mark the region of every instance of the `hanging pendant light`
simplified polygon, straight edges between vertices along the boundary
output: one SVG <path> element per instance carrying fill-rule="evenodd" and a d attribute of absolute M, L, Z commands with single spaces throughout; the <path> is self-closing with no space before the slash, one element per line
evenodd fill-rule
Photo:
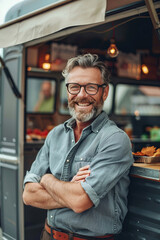
<path fill-rule="evenodd" d="M 112 38 L 110 41 L 110 45 L 108 49 L 107 50 L 107 54 L 112 58 L 114 58 L 118 56 L 119 52 L 119 51 L 115 43 L 115 39 Z"/>
<path fill-rule="evenodd" d="M 50 54 L 48 53 L 46 53 L 44 58 L 44 62 L 42 64 L 42 68 L 45 70 L 50 70 L 51 66 L 50 59 Z"/>
<path fill-rule="evenodd" d="M 147 65 L 143 64 L 142 65 L 141 67 L 143 74 L 147 74 L 145 75 L 149 74 L 149 69 Z"/>
<path fill-rule="evenodd" d="M 51 49 L 49 42 L 46 46 L 45 54 L 44 55 L 44 59 L 42 64 L 42 68 L 45 70 L 50 70 L 51 68 L 51 64 L 50 60 L 51 56 L 50 57 Z"/>
<path fill-rule="evenodd" d="M 112 58 L 114 58 L 118 56 L 119 52 L 119 51 L 115 43 L 115 29 L 113 25 L 113 24 L 112 22 L 113 30 L 113 36 L 110 40 L 110 45 L 108 49 L 107 50 L 107 54 Z"/>

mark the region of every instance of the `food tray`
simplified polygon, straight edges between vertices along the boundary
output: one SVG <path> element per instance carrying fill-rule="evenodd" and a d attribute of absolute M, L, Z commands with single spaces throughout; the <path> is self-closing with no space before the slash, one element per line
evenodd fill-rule
<path fill-rule="evenodd" d="M 160 157 L 156 157 L 144 156 L 133 155 L 135 162 L 140 163 L 147 163 L 147 164 L 160 162 Z"/>

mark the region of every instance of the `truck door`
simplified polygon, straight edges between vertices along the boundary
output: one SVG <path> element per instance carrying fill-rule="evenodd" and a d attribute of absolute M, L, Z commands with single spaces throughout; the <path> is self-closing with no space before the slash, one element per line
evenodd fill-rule
<path fill-rule="evenodd" d="M 21 180 L 19 176 L 20 169 L 21 155 L 20 142 L 21 140 L 18 133 L 21 125 L 21 118 L 23 118 L 23 114 L 19 114 L 22 102 L 22 99 L 16 98 L 9 83 L 6 75 L 4 71 L 2 71 L 1 96 L 1 120 L 0 149 L 0 157 L 1 195 L 1 206 L 3 206 L 1 210 L 1 223 L 3 231 L 3 236 L 9 239 L 22 239 L 20 236 L 22 230 L 18 227 L 21 220 L 20 213 L 19 209 L 21 205 L 21 201 L 18 199 L 21 195 L 21 188 L 20 184 Z M 11 75 L 18 90 L 20 91 L 22 82 L 21 76 L 22 70 L 22 47 L 16 46 L 4 50 L 4 59 L 5 65 L 8 69 Z"/>

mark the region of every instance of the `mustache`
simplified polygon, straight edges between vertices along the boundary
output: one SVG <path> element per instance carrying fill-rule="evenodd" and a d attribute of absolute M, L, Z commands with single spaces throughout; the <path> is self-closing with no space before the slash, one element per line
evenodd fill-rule
<path fill-rule="evenodd" d="M 88 103 L 92 104 L 96 102 L 96 100 L 94 100 L 94 99 L 90 97 L 84 98 L 83 99 L 78 97 L 73 98 L 75 99 L 70 100 L 69 105 L 73 105 L 77 103 Z"/>

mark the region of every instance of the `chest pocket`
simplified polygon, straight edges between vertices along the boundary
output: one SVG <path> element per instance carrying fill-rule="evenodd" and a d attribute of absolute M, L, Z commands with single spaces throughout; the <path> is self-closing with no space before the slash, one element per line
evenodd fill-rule
<path fill-rule="evenodd" d="M 83 167 L 87 165 L 90 165 L 92 158 L 93 157 L 88 157 L 84 156 L 86 157 L 82 156 L 78 156 L 80 157 L 75 157 L 72 165 L 72 175 L 75 175 L 81 167 Z"/>

